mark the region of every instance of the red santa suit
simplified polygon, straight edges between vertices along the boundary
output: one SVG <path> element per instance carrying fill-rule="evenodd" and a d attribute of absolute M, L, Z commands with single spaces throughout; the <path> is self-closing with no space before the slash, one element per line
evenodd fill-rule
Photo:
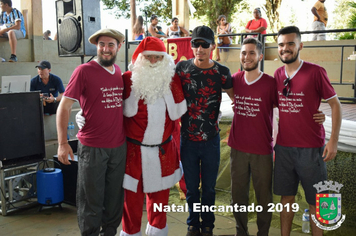
<path fill-rule="evenodd" d="M 132 72 L 129 71 L 123 74 L 124 84 L 124 108 L 125 124 L 127 139 L 127 155 L 125 175 L 123 186 L 125 190 L 125 200 L 121 236 L 132 235 L 141 235 L 141 221 L 143 209 L 143 201 L 145 194 L 147 195 L 146 204 L 148 219 L 146 230 L 146 235 L 164 236 L 168 235 L 168 228 L 166 222 L 166 212 L 154 212 L 154 204 L 161 205 L 167 205 L 169 196 L 169 188 L 179 181 L 182 175 L 182 172 L 179 166 L 178 146 L 172 136 L 176 124 L 175 120 L 179 119 L 186 111 L 187 107 L 179 77 L 173 77 L 170 86 L 170 91 L 157 99 L 152 103 L 148 104 L 142 99 L 131 89 L 132 83 Z M 137 54 L 146 51 L 154 54 L 156 50 L 165 51 L 163 42 L 155 38 L 147 37 L 139 46 L 136 50 L 133 56 L 133 63 Z M 150 40 L 153 48 L 143 44 Z M 162 47 L 157 49 L 157 44 Z"/>

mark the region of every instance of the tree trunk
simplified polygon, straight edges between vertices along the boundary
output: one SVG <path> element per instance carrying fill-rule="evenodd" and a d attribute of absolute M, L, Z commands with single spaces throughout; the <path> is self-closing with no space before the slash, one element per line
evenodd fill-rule
<path fill-rule="evenodd" d="M 268 19 L 268 22 L 272 31 L 271 33 L 277 33 L 280 28 L 281 28 L 280 24 L 280 20 L 279 16 L 280 8 L 282 0 L 266 0 L 265 9 L 266 14 Z"/>
<path fill-rule="evenodd" d="M 134 40 L 135 39 L 135 35 L 133 34 L 132 30 L 135 24 L 137 18 L 136 13 L 136 1 L 134 0 L 130 0 L 130 4 L 131 10 L 130 8 L 131 14 L 131 28 L 132 40 Z"/>

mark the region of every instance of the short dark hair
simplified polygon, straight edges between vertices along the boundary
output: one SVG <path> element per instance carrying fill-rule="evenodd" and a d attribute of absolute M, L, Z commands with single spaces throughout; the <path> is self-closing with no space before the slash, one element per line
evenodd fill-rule
<path fill-rule="evenodd" d="M 161 30 L 163 28 L 160 26 L 156 26 L 157 31 L 158 30 Z"/>
<path fill-rule="evenodd" d="M 171 21 L 172 23 L 176 20 L 178 20 L 178 21 L 180 20 L 176 17 L 173 17 Z"/>
<path fill-rule="evenodd" d="M 294 33 L 296 34 L 298 39 L 299 39 L 300 42 L 301 40 L 301 34 L 299 28 L 295 26 L 289 26 L 285 27 L 279 30 L 277 36 L 279 37 L 281 35 L 289 34 Z"/>
<path fill-rule="evenodd" d="M 4 5 L 7 4 L 8 4 L 9 7 L 12 7 L 12 1 L 10 0 L 0 0 L 0 3 L 1 1 Z"/>
<path fill-rule="evenodd" d="M 150 20 L 151 23 L 154 19 L 158 18 L 157 15 L 153 14 L 152 14 Z"/>
<path fill-rule="evenodd" d="M 262 44 L 258 39 L 254 38 L 247 38 L 243 41 L 242 45 L 250 44 L 254 44 L 255 45 L 257 50 L 259 54 L 262 54 Z"/>

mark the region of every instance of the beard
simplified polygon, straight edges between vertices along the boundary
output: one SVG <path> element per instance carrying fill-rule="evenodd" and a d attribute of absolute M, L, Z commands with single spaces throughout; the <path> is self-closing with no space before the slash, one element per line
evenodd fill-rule
<path fill-rule="evenodd" d="M 299 55 L 299 50 L 300 52 L 299 48 L 298 51 L 296 55 L 295 56 L 295 57 L 290 58 L 292 59 L 287 60 L 283 60 L 281 56 L 279 55 L 280 60 L 284 63 L 286 64 L 290 64 L 294 62 L 298 59 Z"/>
<path fill-rule="evenodd" d="M 112 66 L 115 62 L 117 54 L 113 55 L 114 54 L 110 54 L 112 55 L 112 58 L 107 60 L 102 57 L 101 53 L 99 54 L 98 55 L 98 60 L 99 64 L 103 66 L 104 67 L 108 67 Z"/>
<path fill-rule="evenodd" d="M 170 92 L 170 84 L 174 75 L 175 71 L 175 65 L 173 60 L 171 56 L 165 55 L 162 60 L 155 63 L 151 64 L 149 60 L 145 59 L 143 55 L 140 53 L 137 59 L 134 64 L 129 64 L 129 70 L 132 71 L 132 85 L 131 87 L 135 94 L 138 99 L 143 99 L 146 104 L 153 104 L 158 99 L 162 97 Z"/>
<path fill-rule="evenodd" d="M 252 71 L 256 69 L 257 67 L 258 69 L 259 63 L 260 62 L 256 62 L 256 63 L 252 65 L 253 66 L 249 68 L 245 68 L 243 65 L 243 69 L 246 71 Z"/>

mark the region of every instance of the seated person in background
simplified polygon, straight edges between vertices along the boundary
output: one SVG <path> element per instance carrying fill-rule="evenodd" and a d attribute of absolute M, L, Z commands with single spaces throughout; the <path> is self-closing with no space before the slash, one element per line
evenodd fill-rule
<path fill-rule="evenodd" d="M 11 54 L 9 62 L 17 62 L 16 49 L 17 44 L 17 40 L 25 37 L 26 33 L 23 16 L 21 12 L 15 8 L 12 8 L 12 0 L 0 0 L 0 5 L 2 13 L 0 19 L 0 37 L 4 38 L 8 38 L 11 50 Z"/>
<path fill-rule="evenodd" d="M 159 34 L 167 36 L 166 35 L 162 30 L 162 27 L 160 26 L 156 26 L 156 32 Z"/>
<path fill-rule="evenodd" d="M 52 40 L 51 36 L 50 38 L 51 34 L 51 32 L 52 31 L 48 30 L 44 32 L 43 36 L 43 40 Z"/>
<path fill-rule="evenodd" d="M 216 31 L 218 35 L 225 34 L 231 34 L 232 31 L 231 26 L 226 20 L 226 16 L 225 15 L 221 15 L 218 17 L 217 24 L 217 29 Z M 219 37 L 218 40 L 218 47 L 229 47 L 230 43 L 231 45 L 232 37 L 225 36 L 227 37 Z M 220 61 L 220 53 L 222 49 L 216 51 L 216 55 L 217 55 L 216 61 Z M 229 49 L 224 49 L 225 52 L 229 51 L 227 50 Z"/>
<path fill-rule="evenodd" d="M 41 91 L 41 97 L 43 98 L 44 112 L 50 114 L 55 114 L 59 103 L 65 90 L 62 82 L 60 78 L 55 75 L 50 73 L 51 69 L 51 64 L 47 61 L 41 61 L 36 67 L 38 71 L 38 75 L 31 79 L 30 91 Z"/>
<path fill-rule="evenodd" d="M 133 39 L 136 40 L 143 40 L 143 39 L 145 36 L 145 31 L 143 27 L 143 18 L 142 16 L 138 16 L 134 26 L 133 29 Z"/>
<path fill-rule="evenodd" d="M 255 8 L 253 12 L 254 18 L 248 22 L 245 28 L 246 32 L 249 33 L 257 33 L 266 34 L 267 24 L 266 20 L 265 19 L 261 17 L 261 12 L 260 8 Z"/>
<path fill-rule="evenodd" d="M 153 14 L 150 19 L 151 24 L 149 26 L 148 30 L 151 35 L 151 36 L 159 38 L 165 38 L 168 36 L 164 35 L 158 34 L 155 29 L 159 21 L 158 20 L 158 16 Z"/>
<path fill-rule="evenodd" d="M 179 21 L 177 17 L 173 17 L 171 22 L 172 24 L 171 26 L 167 28 L 166 34 L 169 38 L 173 38 L 184 37 L 189 36 L 189 32 L 183 27 L 180 27 L 178 23 L 179 23 Z"/>

